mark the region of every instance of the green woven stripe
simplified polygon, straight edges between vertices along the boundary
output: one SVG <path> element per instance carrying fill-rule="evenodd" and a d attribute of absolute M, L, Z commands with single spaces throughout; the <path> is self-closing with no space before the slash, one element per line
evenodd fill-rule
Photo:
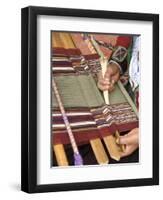
<path fill-rule="evenodd" d="M 59 76 L 55 77 L 55 79 L 61 98 L 62 101 L 65 108 L 81 107 L 95 107 L 102 106 L 104 103 L 104 101 L 98 89 L 94 80 L 91 75 L 87 75 L 73 76 L 69 75 L 71 76 Z M 57 101 L 56 101 L 54 93 L 52 91 L 52 106 L 54 107 L 58 107 Z"/>
<path fill-rule="evenodd" d="M 81 90 L 83 94 L 84 98 L 87 103 L 88 107 L 93 107 L 102 106 L 104 103 L 104 101 L 100 93 L 92 76 L 91 75 L 85 76 L 86 75 L 81 75 L 77 77 L 77 78 L 79 82 L 79 84 L 81 88 Z"/>
<path fill-rule="evenodd" d="M 127 100 L 121 91 L 118 85 L 116 83 L 115 85 L 115 89 L 111 92 L 109 94 L 109 98 L 110 104 L 114 104 L 127 102 Z"/>

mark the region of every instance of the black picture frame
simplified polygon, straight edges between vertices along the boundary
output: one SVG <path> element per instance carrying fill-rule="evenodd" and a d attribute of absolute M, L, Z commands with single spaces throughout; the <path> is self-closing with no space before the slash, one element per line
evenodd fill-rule
<path fill-rule="evenodd" d="M 95 10 L 70 9 L 62 8 L 40 7 L 30 6 L 22 9 L 21 14 L 21 89 L 21 190 L 30 193 L 74 190 L 93 189 L 108 188 L 123 187 L 155 185 L 159 185 L 159 15 L 157 14 L 132 13 L 124 12 L 103 11 Z M 125 180 L 101 181 L 92 182 L 72 183 L 56 184 L 38 185 L 37 182 L 37 115 L 37 15 L 62 16 L 81 17 L 109 19 L 135 20 L 146 21 L 151 21 L 153 24 L 153 150 L 153 178 L 145 178 Z"/>

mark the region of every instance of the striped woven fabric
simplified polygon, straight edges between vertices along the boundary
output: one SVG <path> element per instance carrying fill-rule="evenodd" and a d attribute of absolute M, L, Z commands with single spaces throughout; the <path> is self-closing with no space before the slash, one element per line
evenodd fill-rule
<path fill-rule="evenodd" d="M 75 33 L 71 33 L 71 36 L 74 43 L 76 47 L 76 48 L 80 49 L 81 52 L 83 56 L 87 62 L 88 65 L 91 73 L 96 73 L 101 70 L 101 66 L 99 58 L 100 58 L 95 49 L 91 41 L 89 36 L 88 35 L 88 34 Z"/>
<path fill-rule="evenodd" d="M 109 106 L 110 105 L 106 105 L 96 108 L 83 108 L 67 109 L 66 112 L 69 121 L 77 143 L 80 145 L 81 144 L 88 143 L 90 139 L 99 138 L 103 139 L 102 138 L 111 134 L 114 134 L 117 129 L 120 132 L 125 132 L 137 127 L 138 127 L 138 120 L 135 114 L 132 110 L 130 105 L 127 103 L 123 103 L 121 104 L 117 104 Z M 53 110 L 52 117 L 52 121 L 53 143 L 55 144 L 60 143 L 65 144 L 69 144 L 69 140 L 65 125 L 61 114 L 59 110 Z"/>
<path fill-rule="evenodd" d="M 109 126 L 105 121 L 101 122 L 100 121 L 100 119 L 95 119 L 93 114 L 90 110 L 86 108 L 84 109 L 79 108 L 75 110 L 67 110 L 67 116 L 69 120 L 75 138 L 78 145 L 89 142 L 89 140 L 96 138 L 101 138 L 114 132 L 114 127 Z M 66 128 L 61 115 L 59 111 L 54 111 L 52 115 L 52 125 L 53 139 L 53 143 L 55 144 L 60 143 L 65 144 L 69 144 L 69 138 L 67 137 L 67 133 Z M 104 126 L 100 126 L 100 122 L 102 125 Z M 105 122 L 105 127 L 104 125 Z"/>
<path fill-rule="evenodd" d="M 137 127 L 138 127 L 138 119 L 136 115 L 130 105 L 126 102 L 122 103 L 114 104 L 110 105 L 106 105 L 100 108 L 96 109 L 92 109 L 91 112 L 93 113 L 94 117 L 97 122 L 98 125 L 99 121 L 101 124 L 99 124 L 100 127 L 106 124 L 108 125 L 106 126 L 110 126 L 114 124 L 116 128 L 119 132 L 125 132 Z"/>
<path fill-rule="evenodd" d="M 72 73 L 80 74 L 91 73 L 96 73 L 101 70 L 101 66 L 99 60 L 99 56 L 96 54 L 84 55 L 86 56 L 81 55 L 81 53 L 79 49 L 71 49 L 57 48 L 53 48 L 52 53 L 52 71 L 55 73 Z"/>
<path fill-rule="evenodd" d="M 103 106 L 105 103 L 103 98 L 101 94 L 96 85 L 95 81 L 92 76 L 91 74 L 87 75 L 82 75 L 76 76 L 72 75 L 66 76 L 62 75 L 58 76 L 55 77 L 55 81 L 57 85 L 58 89 L 60 93 L 61 98 L 65 108 L 76 108 L 81 107 L 85 108 L 98 107 Z M 52 92 L 52 107 L 57 109 L 58 105 L 54 94 Z"/>

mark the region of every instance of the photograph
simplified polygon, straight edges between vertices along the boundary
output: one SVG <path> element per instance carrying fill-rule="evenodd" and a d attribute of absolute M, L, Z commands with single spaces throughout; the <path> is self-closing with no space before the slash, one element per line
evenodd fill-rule
<path fill-rule="evenodd" d="M 159 184 L 159 18 L 158 14 L 111 11 L 30 6 L 22 9 L 21 40 L 22 93 L 21 158 L 21 189 L 29 193 L 76 190 L 142 186 Z"/>
<path fill-rule="evenodd" d="M 51 127 L 51 135 L 52 153 L 51 159 L 52 167 L 68 166 L 97 165 L 104 165 L 124 163 L 139 163 L 139 97 L 140 75 L 140 49 L 141 35 L 130 35 L 107 33 L 98 33 L 61 32 L 51 30 L 51 37 L 51 116 L 52 120 Z"/>

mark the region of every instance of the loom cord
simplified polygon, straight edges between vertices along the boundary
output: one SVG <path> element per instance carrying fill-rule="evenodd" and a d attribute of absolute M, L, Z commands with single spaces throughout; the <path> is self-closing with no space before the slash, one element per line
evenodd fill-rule
<path fill-rule="evenodd" d="M 53 77 L 52 81 L 54 93 L 58 102 L 59 107 L 63 118 L 63 120 L 65 124 L 68 134 L 70 141 L 74 154 L 74 164 L 77 165 L 83 165 L 83 160 L 79 152 L 74 136 L 72 132 L 72 130 L 67 116 L 63 105 L 61 100 L 57 86 L 54 80 L 54 79 Z"/>

